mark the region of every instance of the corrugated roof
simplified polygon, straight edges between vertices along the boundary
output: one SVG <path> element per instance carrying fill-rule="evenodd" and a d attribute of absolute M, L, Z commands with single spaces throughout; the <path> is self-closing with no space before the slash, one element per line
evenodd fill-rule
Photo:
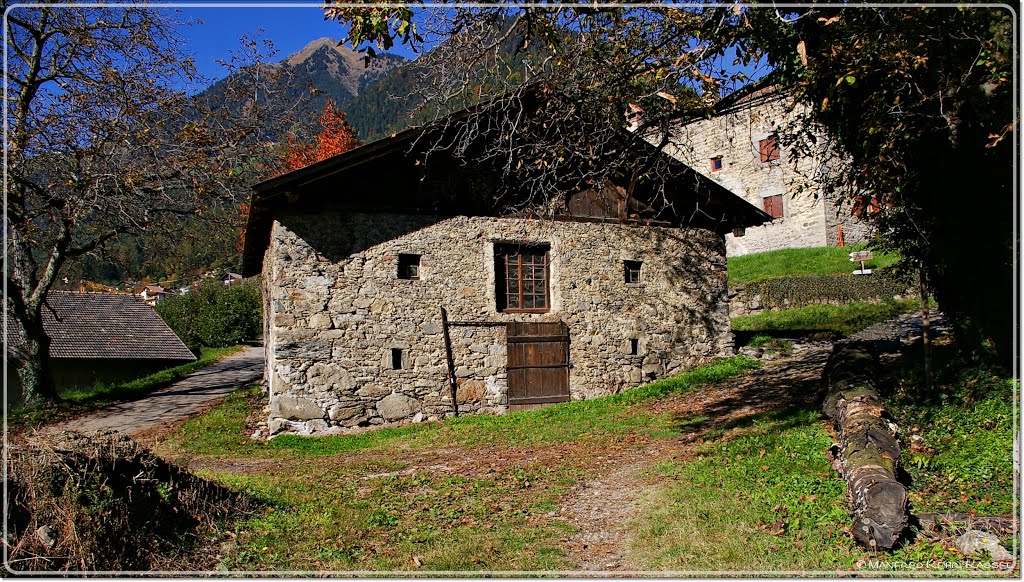
<path fill-rule="evenodd" d="M 47 294 L 47 302 L 42 311 L 44 328 L 51 341 L 50 356 L 54 358 L 163 359 L 195 361 L 195 356 L 158 315 L 154 309 L 132 295 L 103 293 L 84 293 L 53 291 Z"/>

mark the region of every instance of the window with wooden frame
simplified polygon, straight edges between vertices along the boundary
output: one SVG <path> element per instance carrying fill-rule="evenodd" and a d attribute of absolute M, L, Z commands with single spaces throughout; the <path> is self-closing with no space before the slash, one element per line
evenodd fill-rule
<path fill-rule="evenodd" d="M 546 245 L 525 245 L 501 244 L 495 246 L 496 304 L 499 312 L 546 312 L 550 311 L 549 253 L 550 247 Z"/>
<path fill-rule="evenodd" d="M 626 260 L 624 262 L 624 279 L 626 284 L 637 284 L 641 283 L 641 274 L 642 262 L 638 261 Z"/>
<path fill-rule="evenodd" d="M 773 135 L 759 141 L 760 161 L 763 163 L 780 159 L 780 150 L 777 136 Z"/>
<path fill-rule="evenodd" d="M 774 218 L 780 218 L 784 216 L 783 199 L 782 194 L 765 197 L 763 199 L 763 207 L 765 212 Z"/>
<path fill-rule="evenodd" d="M 710 168 L 712 172 L 716 172 L 720 171 L 723 167 L 723 161 L 722 156 L 718 156 L 710 158 Z"/>
<path fill-rule="evenodd" d="M 398 254 L 398 260 L 397 279 L 420 280 L 420 269 L 421 255 L 415 254 Z"/>

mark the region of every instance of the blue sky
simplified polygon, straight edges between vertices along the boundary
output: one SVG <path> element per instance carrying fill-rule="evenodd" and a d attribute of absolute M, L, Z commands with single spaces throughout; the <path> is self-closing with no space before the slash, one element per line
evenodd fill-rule
<path fill-rule="evenodd" d="M 180 18 L 194 22 L 191 26 L 184 26 L 181 31 L 196 59 L 198 71 L 205 79 L 216 80 L 228 75 L 226 69 L 217 63 L 218 59 L 227 59 L 233 50 L 238 50 L 241 36 L 259 34 L 260 38 L 269 39 L 278 51 L 273 61 L 280 60 L 300 50 L 311 41 L 323 37 L 329 37 L 339 40 L 347 34 L 347 28 L 333 21 L 325 21 L 323 11 L 318 3 L 295 2 L 291 5 L 267 6 L 245 6 L 240 3 L 237 7 L 224 7 L 230 2 L 221 2 L 218 7 L 178 8 Z M 766 70 L 758 70 L 753 67 L 737 67 L 727 63 L 726 68 L 730 70 L 743 70 L 753 78 L 761 77 Z M 397 45 L 389 51 L 411 59 L 418 56 L 404 45 Z M 202 85 L 191 90 L 202 90 Z"/>
<path fill-rule="evenodd" d="M 227 71 L 215 61 L 228 58 L 232 50 L 238 49 L 241 35 L 254 35 L 262 29 L 261 38 L 269 39 L 278 51 L 274 60 L 280 60 L 298 51 L 311 41 L 321 37 L 344 38 L 347 29 L 334 21 L 326 21 L 318 4 L 296 4 L 295 6 L 279 7 L 221 7 L 179 8 L 181 19 L 193 21 L 194 25 L 182 27 L 181 31 L 196 59 L 198 70 L 205 77 L 215 79 L 223 78 Z M 416 56 L 406 46 L 396 46 L 390 51 L 411 58 Z"/>

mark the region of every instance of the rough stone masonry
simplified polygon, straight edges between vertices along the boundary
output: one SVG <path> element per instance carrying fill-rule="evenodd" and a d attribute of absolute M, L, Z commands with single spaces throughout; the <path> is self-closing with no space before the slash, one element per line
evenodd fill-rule
<path fill-rule="evenodd" d="M 274 220 L 264 260 L 267 368 L 265 373 L 270 392 L 271 432 L 324 433 L 409 419 L 441 418 L 452 413 L 440 311 L 445 306 L 453 323 L 451 331 L 459 412 L 503 412 L 508 410 L 505 326 L 508 321 L 565 321 L 570 332 L 569 392 L 573 401 L 607 395 L 730 352 L 731 345 L 726 297 L 725 243 L 723 236 L 704 229 L 654 227 L 641 225 L 483 217 L 443 217 L 339 211 L 281 213 Z M 549 256 L 550 310 L 546 313 L 500 313 L 496 299 L 495 248 L 509 244 L 547 245 Z M 398 261 L 401 254 L 419 255 L 418 279 L 398 278 Z M 640 281 L 627 282 L 623 275 L 623 261 L 640 262 Z"/>
<path fill-rule="evenodd" d="M 784 93 L 769 87 L 757 94 L 723 109 L 716 116 L 681 124 L 672 131 L 666 152 L 760 208 L 765 205 L 765 200 L 775 196 L 782 205 L 781 214 L 770 223 L 747 229 L 742 237 L 726 234 L 728 256 L 736 256 L 787 248 L 838 246 L 840 230 L 846 245 L 866 241 L 871 236 L 870 223 L 853 216 L 851 205 L 827 184 L 847 161 L 823 129 L 813 125 L 807 108 Z M 763 160 L 759 150 L 761 142 L 771 137 L 793 132 L 797 128 L 811 128 L 818 141 L 815 151 L 793 152 L 788 144 L 779 143 L 778 159 Z"/>

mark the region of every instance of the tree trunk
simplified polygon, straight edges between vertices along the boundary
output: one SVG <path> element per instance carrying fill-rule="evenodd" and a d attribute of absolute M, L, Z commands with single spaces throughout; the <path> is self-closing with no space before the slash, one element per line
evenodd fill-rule
<path fill-rule="evenodd" d="M 925 382 L 926 389 L 931 395 L 933 387 L 932 356 L 931 341 L 930 318 L 928 300 L 928 295 L 923 265 L 920 266 L 919 273 L 919 288 L 923 326 L 922 335 L 923 355 Z"/>
<path fill-rule="evenodd" d="M 19 322 L 24 329 L 23 341 L 20 349 L 22 356 L 18 370 L 18 374 L 24 395 L 25 403 L 29 405 L 36 405 L 56 401 L 57 396 L 50 363 L 49 348 L 50 340 L 46 335 L 42 325 L 41 306 L 30 310 L 31 314 L 27 321 Z"/>
<path fill-rule="evenodd" d="M 877 359 L 866 347 L 850 345 L 836 345 L 823 374 L 828 390 L 822 411 L 834 421 L 839 443 L 833 447 L 834 465 L 847 481 L 847 494 L 852 506 L 852 534 L 861 545 L 871 550 L 889 550 L 898 542 L 908 524 L 908 498 L 906 487 L 895 478 L 901 463 L 900 447 L 895 437 L 896 425 L 888 420 L 888 414 L 876 391 Z"/>

